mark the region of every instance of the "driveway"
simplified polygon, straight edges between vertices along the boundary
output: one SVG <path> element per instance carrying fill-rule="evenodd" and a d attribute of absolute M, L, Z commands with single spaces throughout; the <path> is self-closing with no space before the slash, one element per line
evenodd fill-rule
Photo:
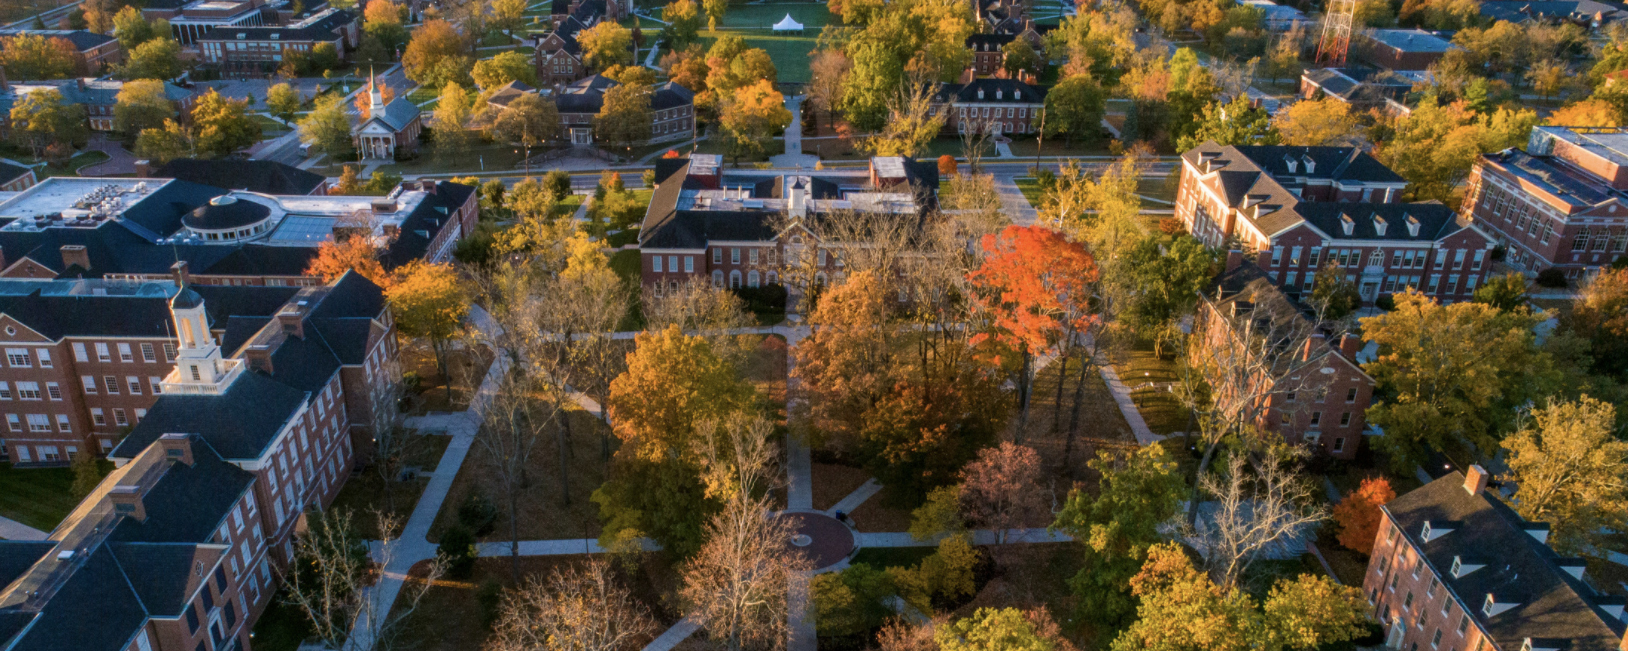
<path fill-rule="evenodd" d="M 118 141 L 110 138 L 104 134 L 95 134 L 91 138 L 85 149 L 103 152 L 109 156 L 109 160 L 82 168 L 79 172 L 82 176 L 99 176 L 132 175 L 136 172 L 134 163 L 137 159 L 135 155 L 130 152 Z"/>

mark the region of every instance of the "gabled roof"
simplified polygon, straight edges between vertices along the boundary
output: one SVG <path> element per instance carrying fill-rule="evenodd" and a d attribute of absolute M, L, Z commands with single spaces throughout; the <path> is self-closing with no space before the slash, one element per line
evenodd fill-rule
<path fill-rule="evenodd" d="M 492 105 L 506 107 L 523 95 L 537 93 L 536 89 L 520 81 L 516 80 L 496 88 L 488 98 L 488 103 Z"/>
<path fill-rule="evenodd" d="M 370 122 L 377 121 L 385 125 L 393 131 L 400 131 L 406 128 L 412 121 L 420 116 L 422 110 L 404 96 L 398 96 L 384 106 L 383 110 L 358 123 L 354 129 L 358 130 Z"/>
<path fill-rule="evenodd" d="M 15 165 L 5 161 L 0 161 L 0 186 L 9 183 L 31 172 L 30 168 Z"/>
<path fill-rule="evenodd" d="M 1519 649 L 1526 638 L 1562 638 L 1570 641 L 1566 651 L 1616 651 L 1624 635 L 1624 623 L 1601 610 L 1595 600 L 1601 595 L 1557 565 L 1562 557 L 1524 531 L 1529 524 L 1487 489 L 1473 495 L 1464 488 L 1464 474 L 1455 471 L 1399 497 L 1382 507 L 1408 541 L 1420 551 L 1447 588 L 1470 608 L 1465 609 L 1502 649 Z M 1455 557 L 1489 556 L 1492 563 L 1454 578 L 1450 571 Z M 1513 608 L 1488 617 L 1480 607 L 1489 592 L 1517 600 Z M 1424 522 L 1457 521 L 1458 527 L 1427 542 L 1421 538 Z"/>
<path fill-rule="evenodd" d="M 230 190 L 239 190 L 276 195 L 307 195 L 323 185 L 326 179 L 320 175 L 275 161 L 221 159 L 211 160 L 189 159 L 175 159 L 157 169 L 153 175 L 162 178 L 170 178 Z"/>
<path fill-rule="evenodd" d="M 131 458 L 166 433 L 184 433 L 197 434 L 226 459 L 254 459 L 259 457 L 305 401 L 305 393 L 261 374 L 245 371 L 220 395 L 165 394 L 159 397 L 147 414 L 109 455 L 116 458 Z"/>
<path fill-rule="evenodd" d="M 945 84 L 939 92 L 956 102 L 963 103 L 997 104 L 1001 103 L 1014 104 L 1032 104 L 1043 103 L 1046 91 L 1014 79 L 994 78 L 979 78 L 967 84 Z M 978 95 L 982 91 L 982 98 Z"/>

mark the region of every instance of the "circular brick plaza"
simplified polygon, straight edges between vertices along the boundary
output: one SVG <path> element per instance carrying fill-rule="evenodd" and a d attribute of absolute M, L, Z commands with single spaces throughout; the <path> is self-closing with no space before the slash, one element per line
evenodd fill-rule
<path fill-rule="evenodd" d="M 826 568 L 842 560 L 854 550 L 856 541 L 851 530 L 833 517 L 821 513 L 796 512 L 784 513 L 778 517 L 790 520 L 794 535 L 788 543 L 788 548 L 802 553 L 812 560 L 814 569 Z"/>

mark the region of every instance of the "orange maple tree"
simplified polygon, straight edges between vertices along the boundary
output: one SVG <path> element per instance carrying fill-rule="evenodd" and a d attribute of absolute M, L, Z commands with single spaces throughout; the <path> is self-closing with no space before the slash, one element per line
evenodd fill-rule
<path fill-rule="evenodd" d="M 311 262 L 305 271 L 306 275 L 319 276 L 326 282 L 330 282 L 349 271 L 354 270 L 381 287 L 391 286 L 392 277 L 385 272 L 378 259 L 380 252 L 368 237 L 351 236 L 337 244 L 333 241 L 323 242 L 318 248 L 318 255 Z"/>
<path fill-rule="evenodd" d="M 1394 499 L 1396 495 L 1388 480 L 1381 477 L 1364 479 L 1357 490 L 1340 501 L 1333 509 L 1333 517 L 1341 528 L 1336 540 L 1346 547 L 1366 555 L 1371 553 L 1381 520 L 1380 506 Z"/>
<path fill-rule="evenodd" d="M 954 176 L 957 172 L 957 162 L 954 156 L 947 154 L 939 156 L 937 163 L 938 169 L 941 176 Z"/>
<path fill-rule="evenodd" d="M 355 95 L 354 104 L 362 121 L 370 118 L 371 92 L 362 92 Z M 388 85 L 383 83 L 383 77 L 373 78 L 373 82 L 377 84 L 380 91 L 382 105 L 387 105 L 395 98 L 395 91 Z"/>

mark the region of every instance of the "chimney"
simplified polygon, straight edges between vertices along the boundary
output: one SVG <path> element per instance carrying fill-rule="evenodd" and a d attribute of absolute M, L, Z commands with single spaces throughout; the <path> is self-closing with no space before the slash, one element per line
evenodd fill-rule
<path fill-rule="evenodd" d="M 6 92 L 10 90 L 9 83 L 5 74 L 5 70 L 3 65 L 0 65 L 0 92 Z"/>
<path fill-rule="evenodd" d="M 303 322 L 305 314 L 305 308 L 303 300 L 300 304 L 285 306 L 280 310 L 276 316 L 280 328 L 283 333 L 293 337 L 303 338 Z"/>
<path fill-rule="evenodd" d="M 419 179 L 420 190 L 432 194 L 436 194 L 436 181 L 433 179 Z"/>
<path fill-rule="evenodd" d="M 138 522 L 145 521 L 145 511 L 139 486 L 120 485 L 112 488 L 109 494 L 109 498 L 116 514 L 135 518 Z"/>
<path fill-rule="evenodd" d="M 249 368 L 270 375 L 274 373 L 271 357 L 271 349 L 268 344 L 260 343 L 254 343 L 244 350 L 244 356 Z"/>
<path fill-rule="evenodd" d="M 1243 264 L 1245 259 L 1241 250 L 1236 249 L 1228 250 L 1224 273 L 1229 273 L 1237 269 Z"/>
<path fill-rule="evenodd" d="M 1322 346 L 1325 340 L 1325 336 L 1320 331 L 1311 335 L 1305 340 L 1302 358 L 1303 361 L 1310 360 L 1314 354 L 1318 352 Z"/>
<path fill-rule="evenodd" d="M 1355 360 L 1355 356 L 1361 348 L 1362 344 L 1362 337 L 1348 333 L 1341 336 L 1339 343 L 1339 347 L 1341 354 L 1349 360 Z"/>
<path fill-rule="evenodd" d="M 181 433 L 164 433 L 159 440 L 159 445 L 164 451 L 167 459 L 179 462 L 191 466 L 194 460 L 192 452 L 190 435 Z"/>
<path fill-rule="evenodd" d="M 188 265 L 186 261 L 176 261 L 170 268 L 174 281 L 178 287 L 183 287 L 190 282 L 190 275 L 188 271 Z"/>
<path fill-rule="evenodd" d="M 65 270 L 76 265 L 87 271 L 91 269 L 91 265 L 86 247 L 82 245 L 63 245 L 59 248 L 63 265 Z"/>
<path fill-rule="evenodd" d="M 155 170 L 150 160 L 146 159 L 142 159 L 134 162 L 135 172 L 137 178 L 149 178 L 153 176 Z"/>
<path fill-rule="evenodd" d="M 1485 489 L 1488 483 L 1489 476 L 1486 470 L 1478 464 L 1472 464 L 1466 472 L 1463 487 L 1470 495 L 1480 495 Z"/>

